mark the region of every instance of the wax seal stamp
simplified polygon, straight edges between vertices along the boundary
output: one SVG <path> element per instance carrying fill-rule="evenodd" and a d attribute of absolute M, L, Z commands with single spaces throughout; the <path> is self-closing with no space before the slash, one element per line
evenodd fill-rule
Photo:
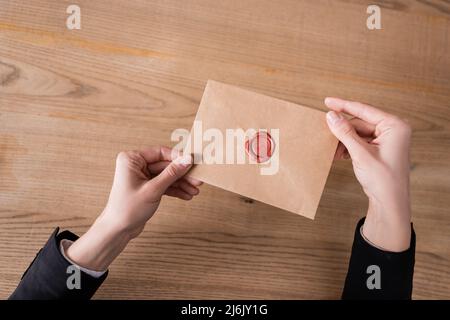
<path fill-rule="evenodd" d="M 245 146 L 246 151 L 249 156 L 258 163 L 262 163 L 268 161 L 271 157 L 275 149 L 275 145 L 274 141 L 269 133 L 265 131 L 258 131 L 255 135 L 246 141 Z"/>

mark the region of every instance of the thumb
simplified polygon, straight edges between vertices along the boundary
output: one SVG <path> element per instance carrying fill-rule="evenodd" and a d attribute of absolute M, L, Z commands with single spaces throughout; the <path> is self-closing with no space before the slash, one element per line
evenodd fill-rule
<path fill-rule="evenodd" d="M 328 125 L 331 131 L 337 139 L 341 141 L 347 149 L 350 155 L 354 159 L 359 157 L 367 151 L 365 147 L 366 142 L 362 139 L 359 136 L 350 122 L 340 113 L 333 111 L 329 111 L 326 116 Z"/>
<path fill-rule="evenodd" d="M 192 155 L 183 155 L 185 156 L 180 156 L 174 160 L 157 176 L 152 179 L 148 183 L 152 185 L 153 190 L 157 193 L 161 195 L 176 181 L 185 175 L 189 170 L 192 165 Z"/>

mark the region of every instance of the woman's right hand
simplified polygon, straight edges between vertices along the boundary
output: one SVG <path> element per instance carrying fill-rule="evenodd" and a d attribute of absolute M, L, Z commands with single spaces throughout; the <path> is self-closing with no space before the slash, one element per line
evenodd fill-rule
<path fill-rule="evenodd" d="M 407 123 L 397 117 L 370 106 L 357 102 L 348 101 L 336 98 L 325 98 L 325 105 L 333 111 L 327 112 L 327 120 L 330 130 L 340 141 L 334 159 L 351 158 L 355 175 L 369 199 L 369 206 L 365 222 L 362 230 L 364 237 L 376 246 L 388 251 L 399 252 L 409 249 L 411 234 L 411 216 L 409 192 L 409 176 L 410 170 L 409 153 L 411 134 L 411 128 Z M 354 117 L 349 120 L 341 113 L 345 113 Z"/>

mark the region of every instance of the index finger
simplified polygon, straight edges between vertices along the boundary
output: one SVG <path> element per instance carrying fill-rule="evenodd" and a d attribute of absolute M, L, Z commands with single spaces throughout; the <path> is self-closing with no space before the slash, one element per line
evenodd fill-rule
<path fill-rule="evenodd" d="M 177 158 L 181 153 L 181 152 L 175 149 L 164 146 L 152 146 L 138 151 L 145 160 L 148 163 L 152 163 L 160 161 L 171 161 Z"/>
<path fill-rule="evenodd" d="M 327 107 L 332 110 L 340 112 L 344 112 L 374 125 L 376 125 L 390 116 L 389 114 L 371 106 L 358 102 L 353 101 L 349 101 L 338 98 L 331 97 L 327 97 L 324 102 Z"/>

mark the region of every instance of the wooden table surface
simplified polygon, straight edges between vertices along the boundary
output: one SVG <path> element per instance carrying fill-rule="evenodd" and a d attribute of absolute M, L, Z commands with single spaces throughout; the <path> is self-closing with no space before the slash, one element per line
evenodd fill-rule
<path fill-rule="evenodd" d="M 408 119 L 414 128 L 411 172 L 413 219 L 417 235 L 416 263 L 413 298 L 450 298 L 450 6 L 448 1 L 380 1 L 382 30 L 368 30 L 366 25 L 368 1 L 353 0 L 331 1 L 326 0 L 154 1 L 78 0 L 81 10 L 81 30 L 67 30 L 65 23 L 69 1 L 53 0 L 18 1 L 0 0 L 0 298 L 6 298 L 16 286 L 22 273 L 57 225 L 80 234 L 86 230 L 105 205 L 112 179 L 115 157 L 119 151 L 157 144 L 171 145 L 170 134 L 176 128 L 190 128 L 207 80 L 213 79 L 323 110 L 323 98 L 328 95 L 364 101 Z M 209 186 L 203 186 L 200 196 L 188 203 L 167 198 L 141 236 L 132 242 L 111 267 L 109 277 L 94 298 L 265 298 L 282 299 L 339 298 L 347 267 L 356 221 L 366 213 L 367 201 L 353 174 L 350 162 L 333 164 L 315 221 Z"/>

